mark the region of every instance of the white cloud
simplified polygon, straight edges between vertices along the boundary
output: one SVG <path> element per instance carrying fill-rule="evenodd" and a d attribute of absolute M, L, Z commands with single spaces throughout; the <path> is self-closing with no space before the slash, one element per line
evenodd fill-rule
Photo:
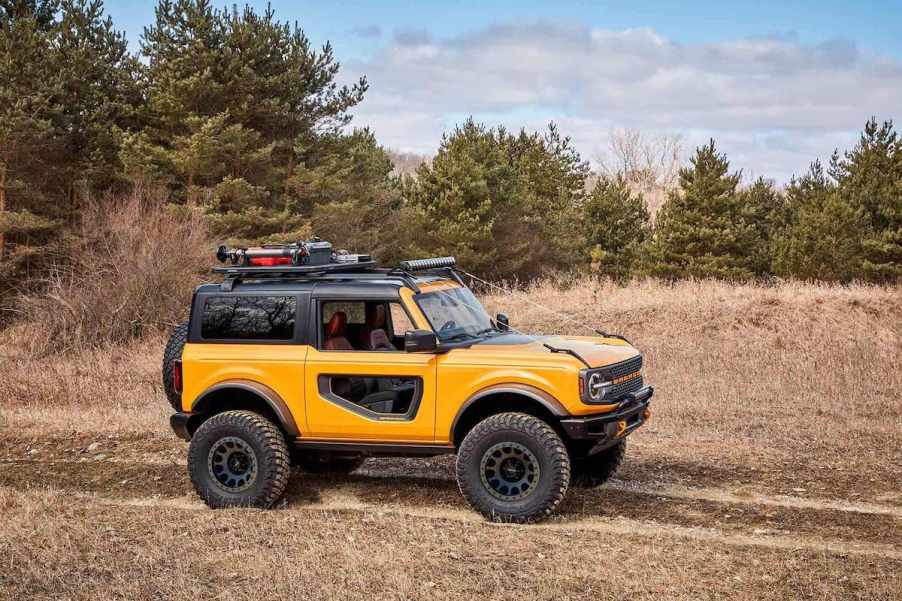
<path fill-rule="evenodd" d="M 853 43 L 837 40 L 805 45 L 792 37 L 743 39 L 710 44 L 680 44 L 646 28 L 616 31 L 547 23 L 497 25 L 448 39 L 437 39 L 425 31 L 401 32 L 371 59 L 343 64 L 342 76 L 351 80 L 365 73 L 371 84 L 369 95 L 355 111 L 355 125 L 371 125 L 384 144 L 404 151 L 434 153 L 442 134 L 464 115 L 473 114 L 487 123 L 540 128 L 551 119 L 559 123 L 585 157 L 592 157 L 613 127 L 633 127 L 649 132 L 683 133 L 691 146 L 714 136 L 737 168 L 785 181 L 794 173 L 801 173 L 814 158 L 829 156 L 834 147 L 852 145 L 867 117 L 892 118 L 902 105 L 902 62 L 861 52 Z"/>

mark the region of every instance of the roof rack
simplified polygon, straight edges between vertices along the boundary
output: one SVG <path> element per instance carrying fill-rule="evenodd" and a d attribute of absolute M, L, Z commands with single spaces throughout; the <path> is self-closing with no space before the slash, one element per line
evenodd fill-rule
<path fill-rule="evenodd" d="M 285 265 L 263 266 L 240 266 L 214 267 L 213 272 L 231 275 L 265 275 L 298 276 L 302 277 L 316 274 L 333 273 L 343 273 L 365 272 L 378 266 L 374 260 L 354 263 L 333 263 L 318 265 Z"/>
<path fill-rule="evenodd" d="M 288 245 L 269 245 L 260 247 L 231 249 L 220 245 L 216 257 L 221 262 L 231 264 L 224 267 L 214 267 L 213 272 L 225 275 L 221 287 L 225 291 L 231 291 L 236 283 L 244 278 L 253 279 L 271 278 L 317 280 L 382 280 L 389 279 L 399 281 L 416 292 L 421 292 L 411 272 L 442 272 L 462 285 L 462 281 L 454 269 L 455 261 L 454 257 L 444 257 L 404 261 L 396 268 L 379 268 L 370 255 L 353 255 L 343 251 L 333 252 L 330 243 L 315 238 L 310 241 L 304 241 Z"/>

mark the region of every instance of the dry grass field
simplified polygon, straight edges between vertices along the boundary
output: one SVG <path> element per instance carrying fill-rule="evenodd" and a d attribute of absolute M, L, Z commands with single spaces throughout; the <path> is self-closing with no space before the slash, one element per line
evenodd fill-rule
<path fill-rule="evenodd" d="M 170 434 L 158 372 L 163 338 L 60 358 L 30 358 L 21 351 L 25 339 L 39 334 L 23 327 L 5 334 L 0 350 L 0 599 L 255 599 L 715 599 L 902 599 L 902 288 L 785 284 L 773 287 L 687 282 L 671 286 L 650 282 L 622 287 L 571 282 L 538 284 L 523 295 L 485 297 L 488 310 L 508 312 L 515 327 L 529 331 L 583 333 L 577 325 L 536 308 L 529 298 L 628 337 L 647 354 L 647 379 L 657 387 L 652 422 L 631 438 L 626 464 L 610 485 L 592 491 L 572 489 L 556 518 L 533 526 L 488 525 L 466 507 L 453 480 L 453 457 L 430 460 L 372 459 L 351 476 L 325 477 L 296 473 L 280 509 L 210 511 L 195 499 L 184 466 L 186 445 Z"/>

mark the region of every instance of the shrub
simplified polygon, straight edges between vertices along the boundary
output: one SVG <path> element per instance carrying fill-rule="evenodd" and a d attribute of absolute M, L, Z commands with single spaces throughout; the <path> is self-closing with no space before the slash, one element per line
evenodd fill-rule
<path fill-rule="evenodd" d="M 129 197 L 91 202 L 85 209 L 76 233 L 64 243 L 63 258 L 51 267 L 41 294 L 21 297 L 19 303 L 25 319 L 36 331 L 28 343 L 32 352 L 43 354 L 97 347 L 140 337 L 147 331 L 171 327 L 187 317 L 192 294 L 212 256 L 213 245 L 208 236 L 205 218 L 198 212 L 180 207 L 178 211 L 166 206 L 162 200 L 136 193 Z"/>

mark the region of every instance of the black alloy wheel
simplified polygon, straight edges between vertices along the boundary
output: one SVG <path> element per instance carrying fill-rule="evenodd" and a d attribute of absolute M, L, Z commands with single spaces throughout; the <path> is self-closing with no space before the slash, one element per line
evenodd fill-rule
<path fill-rule="evenodd" d="M 231 436 L 220 439 L 212 446 L 208 455 L 208 470 L 212 480 L 226 492 L 235 493 L 244 491 L 254 484 L 257 474 L 257 458 L 252 448 L 241 438 Z"/>
<path fill-rule="evenodd" d="M 539 478 L 541 470 L 537 460 L 527 447 L 518 443 L 509 443 L 501 442 L 487 449 L 482 458 L 480 469 L 483 484 L 492 495 L 503 501 L 511 501 L 525 498 L 536 489 L 535 485 Z"/>

